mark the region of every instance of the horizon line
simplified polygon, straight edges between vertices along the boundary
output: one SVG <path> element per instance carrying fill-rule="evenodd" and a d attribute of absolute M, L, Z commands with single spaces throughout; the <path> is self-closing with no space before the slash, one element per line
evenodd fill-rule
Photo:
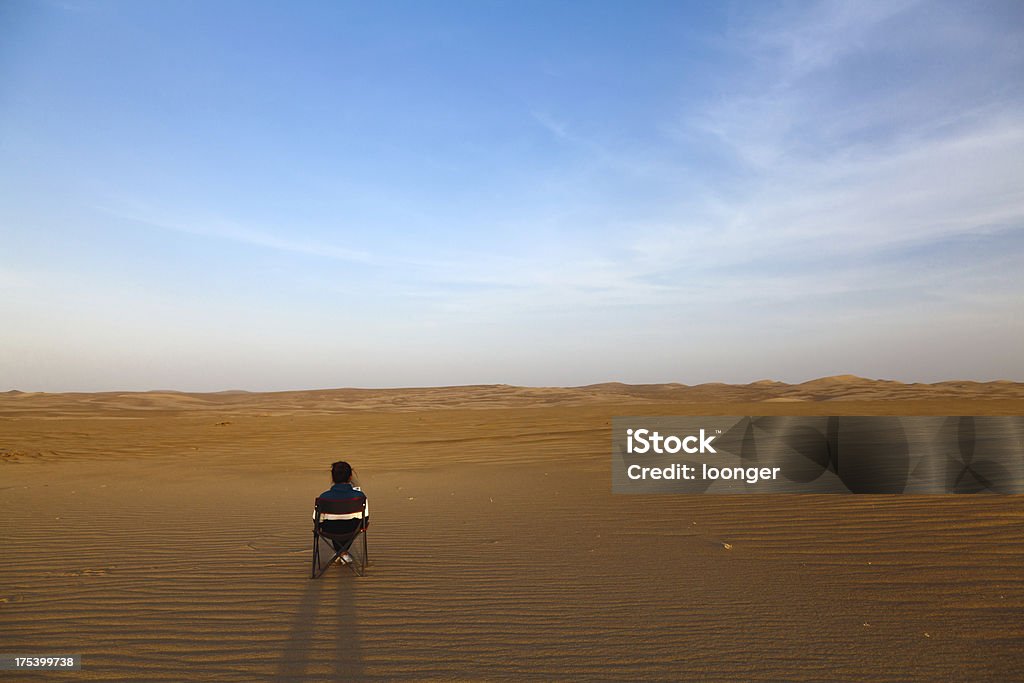
<path fill-rule="evenodd" d="M 928 382 L 907 382 L 893 379 L 873 378 L 850 374 L 838 374 L 815 377 L 801 382 L 788 382 L 766 378 L 745 382 L 731 382 L 714 381 L 689 384 L 674 381 L 654 382 L 626 382 L 611 380 L 579 385 L 523 385 L 503 383 L 480 383 L 440 385 L 372 386 L 336 386 L 332 387 L 259 390 L 240 389 L 236 388 L 201 391 L 168 388 L 138 389 L 115 389 L 84 391 L 79 390 L 59 391 L 26 391 L 14 388 L 0 391 L 0 395 L 81 394 L 142 394 L 165 393 L 190 394 L 261 394 L 340 391 L 396 391 L 444 389 L 491 388 L 502 387 L 516 389 L 585 389 L 611 385 L 631 387 L 671 386 L 693 388 L 711 385 L 745 387 L 761 384 L 799 386 L 816 382 L 831 381 L 850 383 L 864 382 L 898 384 L 906 386 L 921 385 L 929 386 L 958 383 L 981 384 L 1024 384 L 1024 381 L 1005 379 L 985 380 L 954 378 Z"/>

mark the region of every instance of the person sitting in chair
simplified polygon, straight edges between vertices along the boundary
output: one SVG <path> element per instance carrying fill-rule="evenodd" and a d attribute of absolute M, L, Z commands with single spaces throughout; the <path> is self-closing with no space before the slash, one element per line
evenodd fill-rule
<path fill-rule="evenodd" d="M 332 463 L 331 472 L 333 486 L 318 497 L 335 500 L 367 499 L 365 495 L 358 486 L 353 485 L 353 478 L 354 472 L 350 464 L 344 461 L 340 461 Z M 323 530 L 329 533 L 348 533 L 354 531 L 360 524 L 360 513 L 342 514 L 332 514 L 322 513 L 321 518 Z M 352 556 L 347 552 L 352 540 L 344 544 L 336 540 L 332 540 L 335 550 L 342 552 L 337 561 L 344 563 L 352 562 Z M 368 527 L 369 521 L 368 501 L 364 510 L 365 519 L 364 528 Z"/>

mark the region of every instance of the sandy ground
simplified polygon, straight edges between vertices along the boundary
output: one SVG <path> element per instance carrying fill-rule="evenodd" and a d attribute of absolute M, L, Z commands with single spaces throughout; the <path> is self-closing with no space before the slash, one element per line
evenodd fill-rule
<path fill-rule="evenodd" d="M 0 394 L 0 651 L 15 653 L 69 652 L 85 657 L 81 673 L 5 674 L 26 680 L 490 679 L 927 680 L 1024 680 L 1024 496 L 613 496 L 610 491 L 610 418 L 615 415 L 700 414 L 1023 414 L 1024 386 L 1012 383 L 904 385 L 844 377 L 803 384 L 599 386 L 570 389 L 526 389 L 504 386 L 376 391 L 354 390 L 274 393 Z M 372 501 L 371 567 L 362 579 L 334 566 L 318 581 L 309 580 L 311 502 L 328 484 L 327 466 L 336 458 L 350 459 Z"/>

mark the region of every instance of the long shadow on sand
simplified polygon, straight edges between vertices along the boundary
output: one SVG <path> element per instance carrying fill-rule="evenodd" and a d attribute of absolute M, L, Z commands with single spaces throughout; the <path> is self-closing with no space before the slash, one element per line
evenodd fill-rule
<path fill-rule="evenodd" d="M 311 660 L 322 661 L 330 657 L 333 677 L 340 680 L 357 680 L 363 678 L 363 667 L 354 590 L 357 579 L 346 567 L 330 567 L 320 578 L 314 580 L 306 579 L 307 584 L 296 612 L 285 648 L 278 665 L 275 680 L 304 680 L 317 677 L 309 672 Z M 332 608 L 337 610 L 336 620 L 331 618 Z M 328 644 L 334 644 L 330 650 L 325 649 Z M 308 563 L 302 568 L 308 572 Z"/>

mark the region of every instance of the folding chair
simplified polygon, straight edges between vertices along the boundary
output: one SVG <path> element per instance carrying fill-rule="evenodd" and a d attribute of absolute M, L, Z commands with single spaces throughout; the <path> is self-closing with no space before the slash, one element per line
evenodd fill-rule
<path fill-rule="evenodd" d="M 354 561 L 346 564 L 358 576 L 364 576 L 368 560 L 367 539 L 366 499 L 362 497 L 358 498 L 338 500 L 318 497 L 315 501 L 315 508 L 313 532 L 313 554 L 311 579 L 318 578 L 340 555 L 359 541 L 361 545 L 361 552 L 356 552 L 353 556 Z M 358 525 L 353 531 L 341 533 L 330 532 L 324 529 L 323 525 L 327 520 L 322 520 L 323 514 L 334 515 L 351 515 L 358 514 Z M 338 541 L 346 550 L 336 551 L 321 568 L 320 561 L 320 538 L 330 541 Z"/>

